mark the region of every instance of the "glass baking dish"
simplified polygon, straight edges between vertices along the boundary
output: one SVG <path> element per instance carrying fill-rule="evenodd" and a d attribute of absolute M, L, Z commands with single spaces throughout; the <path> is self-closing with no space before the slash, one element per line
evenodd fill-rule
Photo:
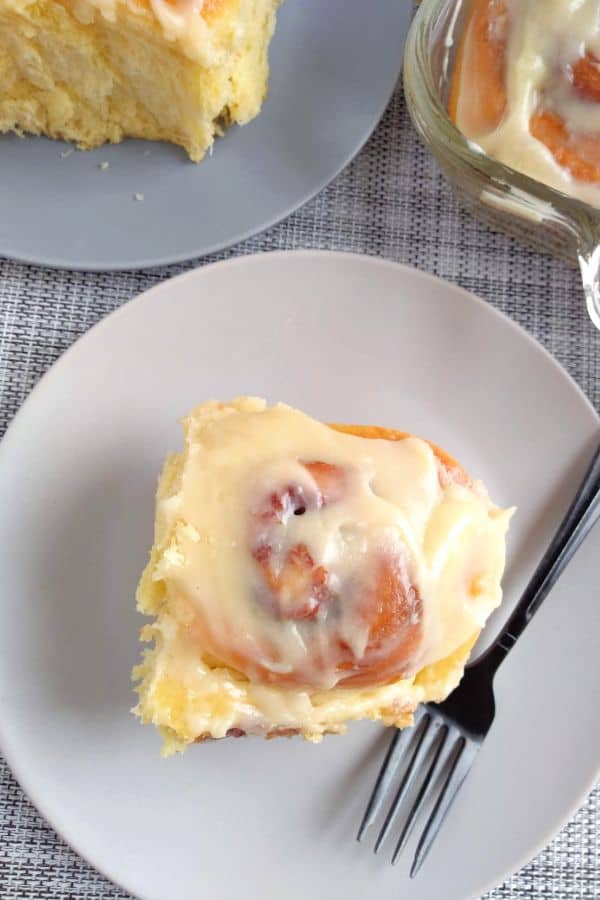
<path fill-rule="evenodd" d="M 494 229 L 500 229 L 547 253 L 551 253 L 569 262 L 579 264 L 588 311 L 595 326 L 600 329 L 600 210 L 525 176 L 489 157 L 458 130 L 448 117 L 447 108 L 455 52 L 471 0 L 422 0 L 413 21 L 406 45 L 404 63 L 404 84 L 409 112 L 420 136 L 451 183 L 460 201 L 474 214 Z"/>

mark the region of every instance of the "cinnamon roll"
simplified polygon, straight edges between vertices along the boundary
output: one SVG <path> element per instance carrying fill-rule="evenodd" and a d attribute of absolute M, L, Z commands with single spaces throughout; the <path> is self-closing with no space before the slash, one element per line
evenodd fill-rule
<path fill-rule="evenodd" d="M 342 732 L 349 720 L 368 718 L 399 727 L 410 723 L 417 703 L 444 698 L 459 681 L 471 648 L 491 611 L 500 603 L 506 532 L 511 513 L 494 506 L 482 484 L 473 480 L 450 456 L 427 441 L 387 428 L 323 424 L 284 404 L 268 407 L 262 399 L 242 398 L 229 403 L 206 403 L 184 419 L 185 450 L 167 459 L 158 489 L 154 547 L 138 588 L 138 608 L 154 620 L 142 629 L 142 639 L 153 644 L 134 673 L 139 690 L 138 716 L 160 728 L 169 751 L 182 749 L 194 741 L 227 736 L 297 734 L 316 742 L 327 732 Z"/>

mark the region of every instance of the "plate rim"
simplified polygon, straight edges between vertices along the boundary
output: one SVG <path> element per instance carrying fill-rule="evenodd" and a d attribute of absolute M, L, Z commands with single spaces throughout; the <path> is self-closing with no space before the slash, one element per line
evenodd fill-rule
<path fill-rule="evenodd" d="M 127 314 L 156 293 L 162 292 L 166 287 L 199 277 L 201 273 L 221 267 L 232 267 L 245 264 L 260 265 L 273 258 L 329 258 L 340 261 L 349 259 L 379 266 L 388 267 L 414 274 L 431 282 L 442 285 L 483 309 L 498 321 L 510 327 L 512 331 L 527 341 L 531 349 L 538 353 L 567 379 L 596 421 L 600 426 L 600 415 L 582 388 L 573 377 L 550 352 L 547 348 L 519 323 L 502 311 L 470 290 L 455 282 L 407 263 L 384 257 L 342 249 L 317 249 L 310 248 L 257 251 L 241 253 L 228 258 L 205 262 L 187 270 L 165 278 L 122 302 L 118 307 L 102 317 L 69 345 L 49 367 L 35 384 L 9 423 L 0 441 L 0 452 L 9 432 L 32 397 L 44 384 L 49 374 L 66 360 L 81 341 L 98 332 L 110 321 Z"/>
<path fill-rule="evenodd" d="M 90 336 L 99 333 L 117 318 L 135 314 L 149 296 L 176 290 L 180 282 L 201 278 L 205 270 L 248 265 L 269 265 L 272 260 L 298 259 L 308 263 L 315 259 L 328 259 L 333 262 L 352 261 L 358 264 L 393 269 L 401 276 L 405 273 L 439 286 L 467 302 L 472 301 L 498 324 L 508 326 L 517 337 L 525 338 L 530 349 L 541 355 L 575 390 L 575 394 L 600 431 L 600 416 L 583 390 L 570 374 L 549 351 L 518 323 L 494 306 L 460 285 L 410 265 L 392 260 L 348 251 L 311 249 L 270 251 L 239 255 L 234 257 L 205 264 L 161 281 L 127 301 L 96 323 L 72 343 L 47 370 L 31 390 L 8 426 L 0 442 L 0 467 L 3 462 L 7 445 L 11 443 L 29 406 L 43 393 L 53 371 L 69 364 L 70 356 L 78 346 Z M 6 749 L 10 741 L 7 737 L 8 731 L 0 715 L 0 751 L 12 775 L 32 805 L 66 845 L 98 873 L 111 881 L 120 889 L 139 900 L 151 900 L 151 894 L 137 895 L 117 877 L 111 873 L 110 865 L 103 862 L 101 869 L 88 853 L 78 848 L 76 839 L 72 839 L 57 825 L 43 798 L 30 791 L 27 770 L 20 770 L 19 761 Z M 600 761 L 596 770 L 569 804 L 564 814 L 530 847 L 519 856 L 515 868 L 503 873 L 503 879 L 509 878 L 534 859 L 556 836 L 572 818 L 585 802 L 600 776 Z M 464 900 L 475 900 L 502 883 L 495 880 L 486 883 Z"/>

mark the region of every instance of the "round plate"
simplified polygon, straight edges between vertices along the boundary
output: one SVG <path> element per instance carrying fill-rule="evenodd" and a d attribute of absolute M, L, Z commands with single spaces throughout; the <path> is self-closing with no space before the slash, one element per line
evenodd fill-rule
<path fill-rule="evenodd" d="M 371 133 L 382 114 L 399 75 L 404 42 L 413 6 L 404 0 L 379 0 L 374 4 L 354 0 L 287 0 L 281 7 L 271 51 L 270 95 L 259 117 L 242 128 L 236 127 L 214 145 L 214 154 L 197 167 L 179 147 L 131 140 L 88 153 L 69 152 L 66 144 L 41 139 L 0 136 L 0 194 L 5 214 L 0 217 L 0 254 L 50 266 L 94 270 L 139 268 L 185 260 L 224 248 L 275 224 L 317 193 L 351 160 Z"/>
<path fill-rule="evenodd" d="M 140 653 L 134 591 L 152 539 L 154 489 L 164 454 L 182 444 L 177 419 L 199 401 L 248 393 L 287 401 L 326 421 L 379 423 L 425 435 L 444 446 L 474 474 L 486 480 L 496 503 L 519 505 L 511 534 L 504 615 L 520 592 L 578 482 L 600 433 L 598 418 L 576 386 L 547 354 L 508 319 L 456 287 L 399 265 L 343 254 L 298 253 L 246 257 L 204 268 L 162 284 L 103 321 L 67 352 L 31 394 L 0 446 L 0 570 L 2 574 L 0 648 L 0 744 L 18 779 L 43 814 L 80 853 L 110 877 L 143 900 L 230 900 L 238 895 L 259 900 L 303 900 L 307 897 L 352 900 L 402 895 L 405 900 L 460 899 L 478 896 L 526 862 L 573 813 L 596 776 L 600 722 L 592 707 L 591 686 L 599 684 L 597 575 L 600 529 L 592 534 L 496 678 L 497 721 L 423 870 L 413 883 L 406 876 L 415 838 L 396 870 L 389 865 L 390 847 L 375 858 L 371 838 L 358 847 L 354 839 L 388 735 L 374 723 L 354 724 L 345 737 L 328 737 L 318 746 L 301 741 L 228 740 L 190 748 L 183 757 L 160 759 L 158 735 L 128 713 L 134 702 L 129 672 Z"/>

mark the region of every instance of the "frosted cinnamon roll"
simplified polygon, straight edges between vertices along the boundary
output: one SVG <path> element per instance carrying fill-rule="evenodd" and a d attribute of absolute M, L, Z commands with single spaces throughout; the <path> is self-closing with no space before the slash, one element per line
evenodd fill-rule
<path fill-rule="evenodd" d="M 138 608 L 155 619 L 141 631 L 143 639 L 154 644 L 133 674 L 139 682 L 138 716 L 161 729 L 169 753 L 197 740 L 247 734 L 298 734 L 317 742 L 325 732 L 342 732 L 348 720 L 368 718 L 400 726 L 409 724 L 418 702 L 442 699 L 458 683 L 471 648 L 491 611 L 500 603 L 506 532 L 511 512 L 494 507 L 484 488 L 445 453 L 424 440 L 383 428 L 323 424 L 281 403 L 269 408 L 262 399 L 242 398 L 227 404 L 209 403 L 197 408 L 184 420 L 184 453 L 168 457 L 158 489 L 154 548 L 138 589 Z"/>
<path fill-rule="evenodd" d="M 570 3 L 565 0 L 472 0 L 459 46 L 449 105 L 450 116 L 460 130 L 490 156 L 535 179 L 600 208 L 600 0 L 580 0 Z"/>

